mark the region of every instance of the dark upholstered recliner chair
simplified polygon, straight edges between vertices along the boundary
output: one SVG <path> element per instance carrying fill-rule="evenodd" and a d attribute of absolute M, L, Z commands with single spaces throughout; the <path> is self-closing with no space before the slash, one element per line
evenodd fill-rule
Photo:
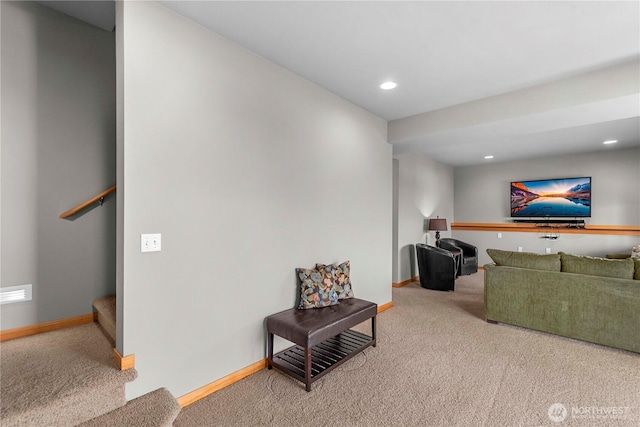
<path fill-rule="evenodd" d="M 456 261 L 452 253 L 446 250 L 424 244 L 416 244 L 416 253 L 417 257 L 420 281 L 420 285 L 424 288 L 436 290 L 449 291 L 454 290 L 457 266 Z"/>
<path fill-rule="evenodd" d="M 451 238 L 442 238 L 440 241 L 440 248 L 448 250 L 459 250 L 462 254 L 457 275 L 469 275 L 478 272 L 478 254 L 477 247 L 459 240 Z"/>

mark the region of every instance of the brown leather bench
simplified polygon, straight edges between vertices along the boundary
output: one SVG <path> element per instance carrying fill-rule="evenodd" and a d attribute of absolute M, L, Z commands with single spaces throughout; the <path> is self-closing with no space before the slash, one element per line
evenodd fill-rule
<path fill-rule="evenodd" d="M 305 384 L 306 391 L 311 391 L 311 384 L 335 368 L 370 346 L 376 346 L 376 326 L 377 304 L 356 298 L 342 299 L 338 305 L 313 309 L 291 309 L 266 317 L 266 323 L 268 338 L 268 369 L 275 367 Z M 273 349 L 274 334 L 298 345 L 285 349 L 274 356 Z M 348 329 L 354 326 L 371 318 L 372 336 Z"/>

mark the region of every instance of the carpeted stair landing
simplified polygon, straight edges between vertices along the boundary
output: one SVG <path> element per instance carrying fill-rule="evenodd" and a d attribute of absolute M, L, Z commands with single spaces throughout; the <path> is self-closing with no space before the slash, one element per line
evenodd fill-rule
<path fill-rule="evenodd" d="M 116 298 L 112 296 L 95 300 L 93 304 L 99 322 L 4 342 L 0 343 L 0 394 L 1 398 L 0 425 L 4 427 L 19 426 L 72 426 L 81 425 L 85 427 L 171 427 L 181 409 L 177 401 L 166 389 L 162 388 L 127 402 L 125 396 L 125 384 L 138 376 L 135 370 L 119 371 L 112 358 L 116 331 Z"/>
<path fill-rule="evenodd" d="M 80 425 L 80 427 L 172 427 L 174 421 L 180 412 L 181 408 L 178 402 L 165 388 L 160 389 L 144 395 L 132 400 L 122 407 Z"/>
<path fill-rule="evenodd" d="M 125 405 L 125 384 L 138 376 L 135 370 L 120 371 L 114 365 L 112 358 L 113 347 L 96 322 L 80 326 L 8 341 L 0 343 L 0 365 L 1 425 L 5 427 L 14 426 L 71 426 L 87 421 Z"/>

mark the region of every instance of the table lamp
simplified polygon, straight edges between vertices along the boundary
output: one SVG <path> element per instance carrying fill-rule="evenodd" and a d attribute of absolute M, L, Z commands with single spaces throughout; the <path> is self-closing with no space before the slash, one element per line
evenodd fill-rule
<path fill-rule="evenodd" d="M 429 219 L 428 231 L 436 231 L 435 238 L 436 236 L 436 247 L 440 247 L 440 231 L 448 231 L 447 226 L 446 219 L 441 219 L 438 217 L 435 219 Z"/>

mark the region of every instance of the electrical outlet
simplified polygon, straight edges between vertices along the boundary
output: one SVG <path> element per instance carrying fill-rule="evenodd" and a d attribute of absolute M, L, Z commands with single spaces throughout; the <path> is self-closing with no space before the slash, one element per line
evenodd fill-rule
<path fill-rule="evenodd" d="M 547 254 L 551 254 L 551 248 L 545 248 L 545 253 Z"/>
<path fill-rule="evenodd" d="M 519 252 L 523 252 L 523 247 L 519 246 L 518 245 L 517 251 Z"/>
<path fill-rule="evenodd" d="M 141 234 L 141 252 L 152 252 L 161 251 L 161 234 Z"/>
<path fill-rule="evenodd" d="M 502 238 L 502 233 L 498 232 L 497 234 L 497 238 L 500 239 Z"/>

